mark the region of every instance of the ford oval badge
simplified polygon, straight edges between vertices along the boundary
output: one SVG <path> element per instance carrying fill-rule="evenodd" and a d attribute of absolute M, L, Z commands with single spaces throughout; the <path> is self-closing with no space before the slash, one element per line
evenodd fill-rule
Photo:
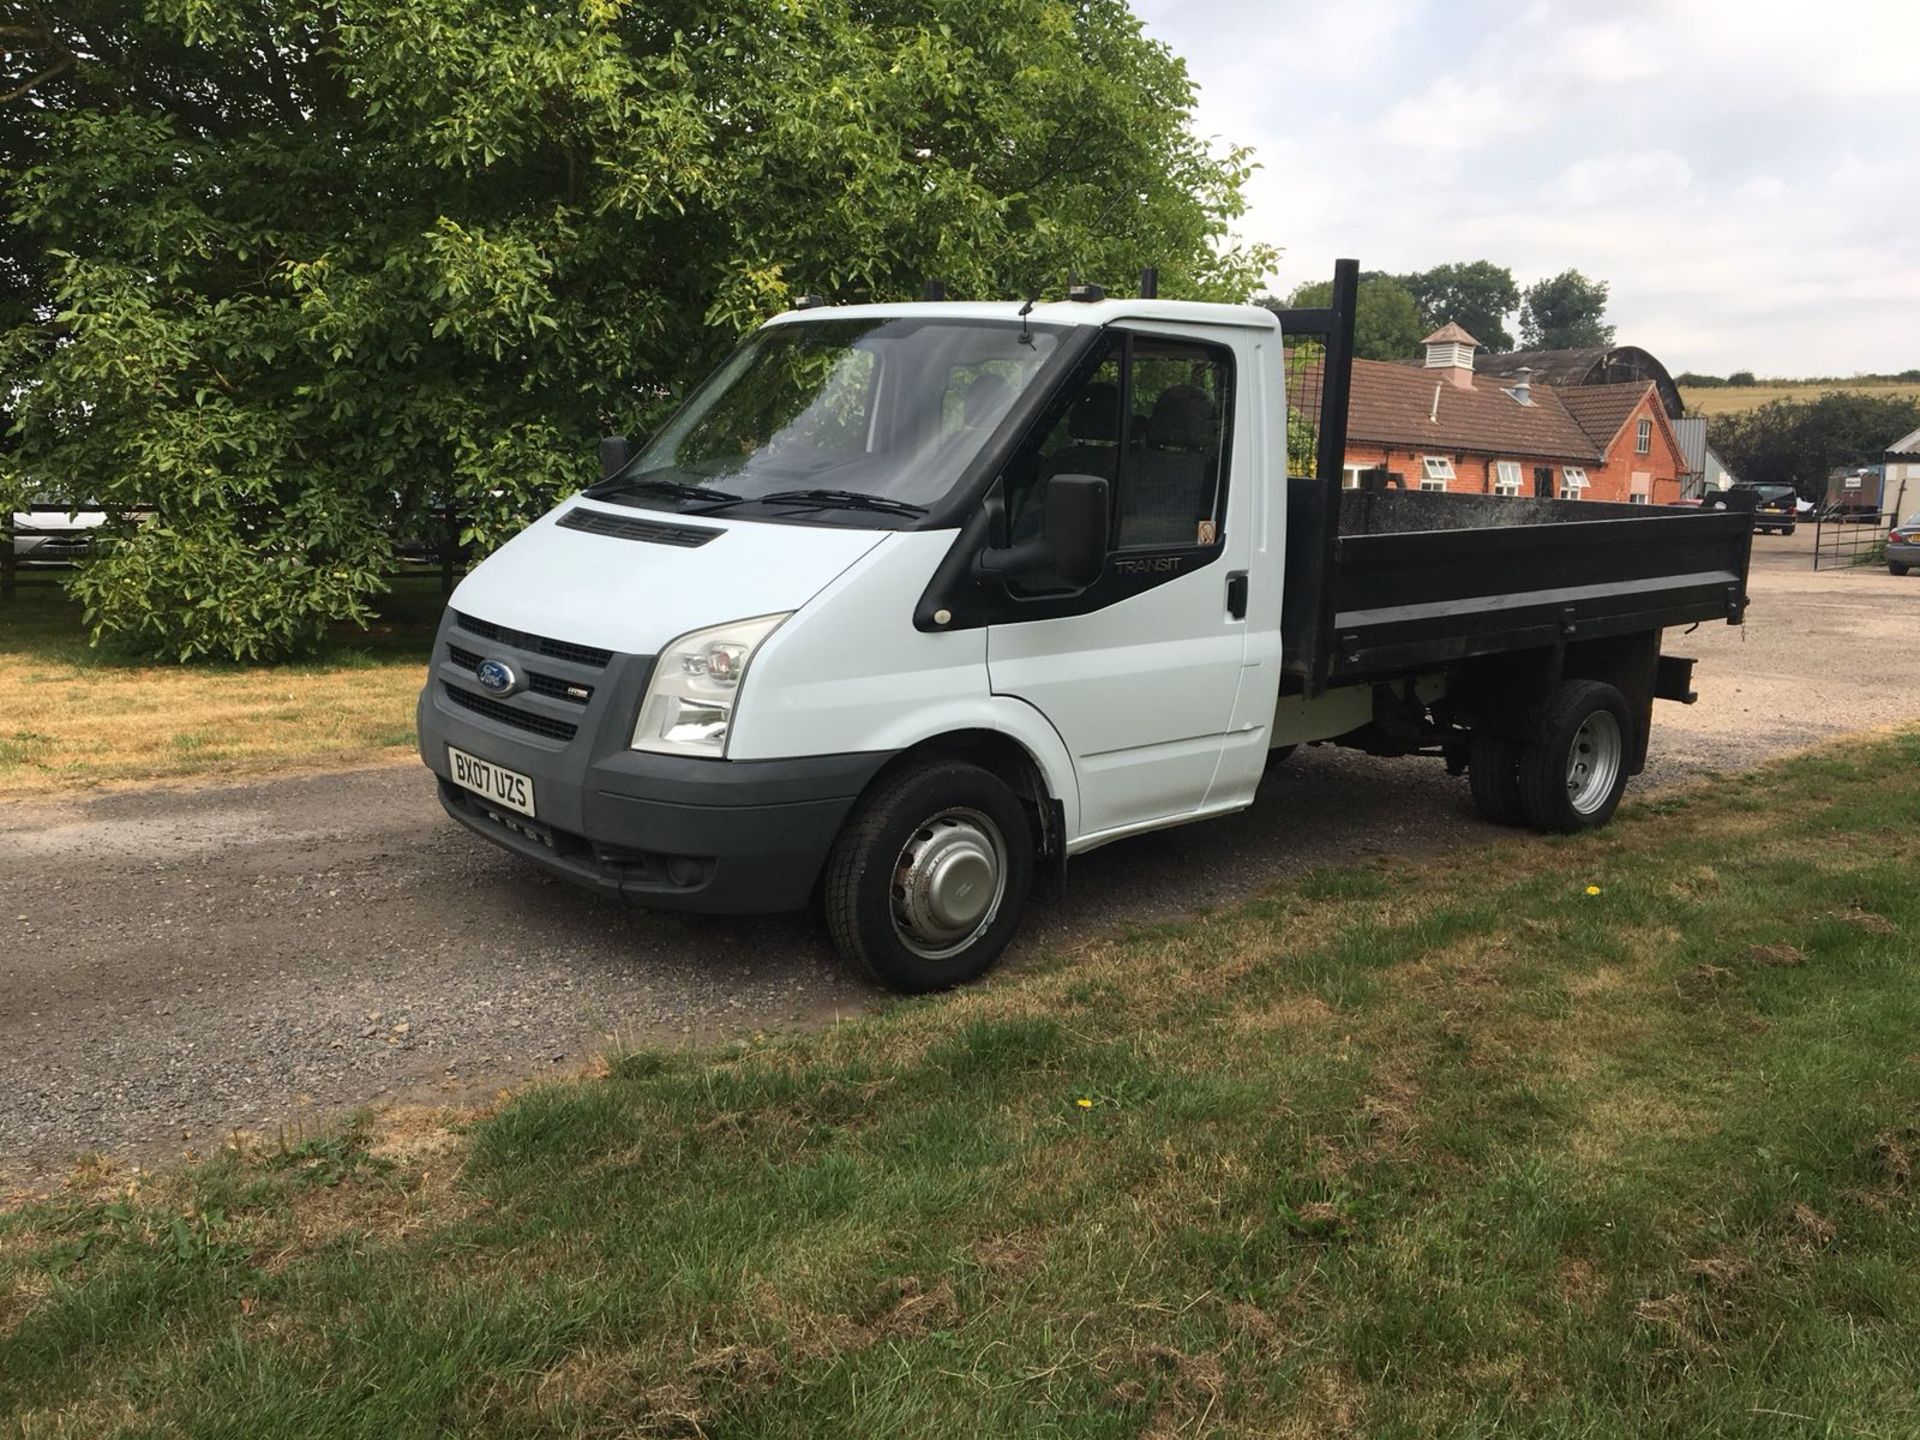
<path fill-rule="evenodd" d="M 491 694 L 503 697 L 515 694 L 521 687 L 521 680 L 513 668 L 505 661 L 495 658 L 486 658 L 476 667 L 475 676 L 480 686 Z"/>

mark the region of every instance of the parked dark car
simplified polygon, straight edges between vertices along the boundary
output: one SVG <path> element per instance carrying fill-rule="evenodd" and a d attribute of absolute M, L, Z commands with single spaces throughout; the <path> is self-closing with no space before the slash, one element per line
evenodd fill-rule
<path fill-rule="evenodd" d="M 1898 576 L 1907 574 L 1913 567 L 1920 567 L 1920 513 L 1916 513 L 1890 531 L 1887 542 L 1886 555 L 1888 567 L 1891 574 Z"/>
<path fill-rule="evenodd" d="M 1775 532 L 1785 535 L 1794 534 L 1799 512 L 1797 491 L 1793 485 L 1782 482 L 1758 482 L 1734 487 L 1755 494 L 1754 527 L 1756 532 Z"/>

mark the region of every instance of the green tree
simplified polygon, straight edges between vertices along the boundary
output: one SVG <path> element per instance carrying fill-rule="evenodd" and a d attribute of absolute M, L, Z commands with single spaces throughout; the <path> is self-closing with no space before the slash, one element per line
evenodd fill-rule
<path fill-rule="evenodd" d="M 450 499 L 483 549 L 590 476 L 596 432 L 647 428 L 738 334 L 808 290 L 840 300 L 910 297 L 935 276 L 957 296 L 1003 297 L 1058 288 L 1067 271 L 1114 282 L 1157 263 L 1166 294 L 1243 299 L 1272 256 L 1227 238 L 1250 166 L 1244 149 L 1212 150 L 1189 127 L 1194 90 L 1180 60 L 1146 36 L 1122 0 L 832 0 L 783 7 L 738 0 L 537 0 L 507 7 L 488 0 L 68 0 L 51 20 L 29 1 L 12 7 L 37 28 L 29 94 L 0 109 L 0 181 L 12 209 L 0 269 L 21 296 L 0 344 L 0 390 L 16 407 L 0 487 L 95 492 L 121 514 L 104 554 L 73 580 L 100 637 L 119 637 L 167 657 L 280 655 L 313 641 L 331 622 L 366 618 L 398 530 Z"/>
<path fill-rule="evenodd" d="M 1505 322 L 1520 304 L 1520 294 L 1510 269 L 1485 260 L 1442 264 L 1425 271 L 1397 277 L 1417 305 L 1425 334 L 1457 322 L 1490 351 L 1511 351 L 1514 342 Z"/>
<path fill-rule="evenodd" d="M 1794 484 L 1803 497 L 1818 500 L 1824 496 L 1828 476 L 1833 470 L 1878 462 L 1889 443 L 1920 426 L 1920 399 L 1835 390 L 1810 401 L 1777 400 L 1744 412 L 1709 419 L 1710 442 L 1738 479 L 1747 482 L 1781 482 Z"/>
<path fill-rule="evenodd" d="M 1519 325 L 1521 346 L 1527 349 L 1570 349 L 1612 345 L 1615 333 L 1614 327 L 1604 322 L 1609 287 L 1606 281 L 1590 280 L 1577 270 L 1571 269 L 1526 288 L 1522 295 Z"/>
<path fill-rule="evenodd" d="M 1360 279 L 1356 300 L 1354 349 L 1357 357 L 1378 360 L 1400 360 L 1414 355 L 1427 332 L 1412 298 L 1394 276 L 1372 275 Z M 1293 307 L 1325 307 L 1332 302 L 1332 281 L 1328 280 L 1303 283 L 1288 296 L 1284 304 Z M 1281 303 L 1270 298 L 1264 301 L 1270 308 L 1281 309 Z"/>

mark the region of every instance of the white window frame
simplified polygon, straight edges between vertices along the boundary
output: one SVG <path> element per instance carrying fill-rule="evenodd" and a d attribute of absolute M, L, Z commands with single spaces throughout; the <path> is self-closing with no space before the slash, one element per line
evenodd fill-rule
<path fill-rule="evenodd" d="M 1652 484 L 1651 472 L 1635 471 L 1630 473 L 1629 503 L 1649 504 Z"/>
<path fill-rule="evenodd" d="M 1445 491 L 1457 475 L 1451 458 L 1444 456 L 1425 455 L 1421 457 L 1422 467 L 1422 476 L 1419 487 L 1422 491 Z"/>
<path fill-rule="evenodd" d="M 1348 490 L 1356 490 L 1360 488 L 1362 474 L 1373 466 L 1348 464 L 1342 466 L 1342 488 Z"/>
<path fill-rule="evenodd" d="M 1649 454 L 1651 450 L 1651 443 L 1653 424 L 1651 418 L 1642 417 L 1638 423 L 1635 450 L 1636 454 Z"/>
<path fill-rule="evenodd" d="M 1493 493 L 1510 498 L 1518 498 L 1522 493 L 1522 466 L 1518 461 L 1501 460 L 1495 462 L 1495 478 L 1493 486 Z"/>
<path fill-rule="evenodd" d="M 1584 492 L 1590 484 L 1584 467 L 1565 466 L 1561 467 L 1561 483 L 1557 496 L 1562 500 L 1578 500 L 1584 498 Z"/>

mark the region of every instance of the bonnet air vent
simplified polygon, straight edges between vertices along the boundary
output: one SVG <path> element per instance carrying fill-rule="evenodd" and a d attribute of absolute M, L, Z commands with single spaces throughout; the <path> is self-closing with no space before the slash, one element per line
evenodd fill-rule
<path fill-rule="evenodd" d="M 690 548 L 702 546 L 723 533 L 717 529 L 682 526 L 621 516 L 578 507 L 570 510 L 556 522 L 559 527 L 628 540 Z"/>

